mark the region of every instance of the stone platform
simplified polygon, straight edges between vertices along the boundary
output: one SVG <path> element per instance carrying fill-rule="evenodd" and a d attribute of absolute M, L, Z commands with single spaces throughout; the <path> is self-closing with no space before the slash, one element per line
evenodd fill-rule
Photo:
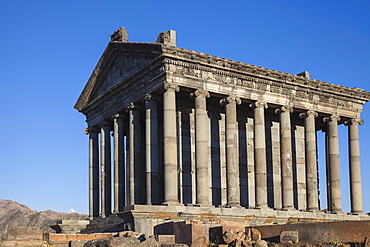
<path fill-rule="evenodd" d="M 287 211 L 267 209 L 250 209 L 235 207 L 222 207 L 204 206 L 200 207 L 196 206 L 170 205 L 166 206 L 158 205 L 132 205 L 134 206 L 125 207 L 124 211 L 117 214 L 123 221 L 123 226 L 124 230 L 130 230 L 143 233 L 147 236 L 155 235 L 154 229 L 158 225 L 174 221 L 197 220 L 211 221 L 220 219 L 221 220 L 238 222 L 242 222 L 251 225 L 249 226 L 262 225 L 282 224 L 297 223 L 324 222 L 351 221 L 370 220 L 370 216 L 366 215 L 354 215 L 342 213 L 331 214 L 320 211 L 314 212 L 309 212 L 293 210 Z"/>

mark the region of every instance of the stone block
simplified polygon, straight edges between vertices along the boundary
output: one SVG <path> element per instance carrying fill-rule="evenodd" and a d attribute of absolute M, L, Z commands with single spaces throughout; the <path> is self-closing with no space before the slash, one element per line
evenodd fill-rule
<path fill-rule="evenodd" d="M 80 233 L 82 230 L 86 228 L 86 226 L 91 222 L 88 220 L 62 220 L 56 225 L 50 227 L 57 231 L 57 233 L 74 234 Z"/>
<path fill-rule="evenodd" d="M 261 238 L 261 234 L 259 230 L 258 232 L 258 230 L 254 228 L 250 228 L 249 236 L 250 236 L 252 241 L 259 241 L 263 238 Z"/>
<path fill-rule="evenodd" d="M 254 243 L 254 247 L 268 247 L 268 243 L 266 241 L 262 240 L 259 240 Z"/>
<path fill-rule="evenodd" d="M 7 240 L 43 240 L 43 234 L 39 227 L 9 227 L 7 230 Z"/>
<path fill-rule="evenodd" d="M 367 236 L 364 240 L 364 245 L 362 246 L 366 247 L 370 247 L 370 235 L 368 238 Z"/>
<path fill-rule="evenodd" d="M 128 237 L 114 237 L 110 238 L 106 238 L 102 239 L 94 240 L 87 241 L 84 245 L 84 247 L 103 247 L 107 246 L 112 247 L 129 247 L 140 246 L 140 240 Z"/>
<path fill-rule="evenodd" d="M 206 237 L 205 236 L 201 236 L 203 237 L 198 238 L 192 242 L 191 246 L 198 247 L 207 247 L 208 245 L 208 241 Z"/>
<path fill-rule="evenodd" d="M 26 247 L 46 247 L 50 246 L 44 241 L 38 240 L 6 240 L 0 242 L 0 246 L 5 247 L 13 247 L 17 246 Z M 67 244 L 66 246 L 68 246 Z"/>
<path fill-rule="evenodd" d="M 280 234 L 280 243 L 298 243 L 299 241 L 298 231 L 294 231 L 295 230 L 291 231 L 282 231 Z"/>
<path fill-rule="evenodd" d="M 157 237 L 158 239 L 158 241 L 161 245 L 162 243 L 169 244 L 175 244 L 175 235 L 158 235 Z"/>
<path fill-rule="evenodd" d="M 84 247 L 85 243 L 87 243 L 88 240 L 73 240 L 69 242 L 70 247 Z"/>
<path fill-rule="evenodd" d="M 151 238 L 148 239 L 140 243 L 140 246 L 143 247 L 158 247 L 159 245 L 159 244 L 155 239 L 151 237 Z"/>

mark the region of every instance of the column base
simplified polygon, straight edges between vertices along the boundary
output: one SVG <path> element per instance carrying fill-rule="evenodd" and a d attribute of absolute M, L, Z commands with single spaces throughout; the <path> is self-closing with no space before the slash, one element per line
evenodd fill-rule
<path fill-rule="evenodd" d="M 256 205 L 254 208 L 254 209 L 267 210 L 271 209 L 272 210 L 269 206 L 268 208 L 268 205 Z"/>
<path fill-rule="evenodd" d="M 345 213 L 341 210 L 337 210 L 333 211 L 328 211 L 328 213 L 335 214 L 339 214 L 344 215 Z"/>
<path fill-rule="evenodd" d="M 295 206 L 285 206 L 287 207 L 283 207 L 282 210 L 285 211 L 295 211 L 297 210 L 293 207 Z"/>
<path fill-rule="evenodd" d="M 184 205 L 176 201 L 169 201 L 167 202 L 163 202 L 162 205 L 167 206 L 182 206 Z"/>
<path fill-rule="evenodd" d="M 317 208 L 309 208 L 305 211 L 310 212 L 318 212 L 321 211 Z"/>
<path fill-rule="evenodd" d="M 352 212 L 346 213 L 349 215 L 357 215 L 362 216 L 367 215 L 363 212 L 362 211 L 358 212 Z"/>
<path fill-rule="evenodd" d="M 213 205 L 208 203 L 203 204 L 202 203 L 198 204 L 195 204 L 191 206 L 200 207 L 213 207 Z"/>
<path fill-rule="evenodd" d="M 230 204 L 226 204 L 226 207 L 232 208 L 230 207 L 235 208 L 241 208 L 243 207 L 239 204 L 241 203 L 228 203 Z"/>

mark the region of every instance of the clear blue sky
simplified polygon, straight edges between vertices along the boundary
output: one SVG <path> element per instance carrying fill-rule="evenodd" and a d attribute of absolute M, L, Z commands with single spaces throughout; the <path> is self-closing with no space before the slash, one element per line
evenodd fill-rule
<path fill-rule="evenodd" d="M 331 0 L 291 1 L 262 0 L 228 1 L 160 1 L 89 0 L 81 1 L 0 0 L 0 125 L 1 129 L 0 164 L 0 198 L 15 200 L 38 211 L 50 209 L 67 213 L 72 207 L 79 213 L 88 213 L 88 140 L 82 131 L 86 126 L 84 116 L 72 108 L 110 39 L 109 35 L 122 25 L 128 30 L 130 42 L 152 42 L 161 31 L 172 29 L 177 31 L 177 46 L 184 48 L 286 72 L 296 74 L 305 70 L 309 71 L 312 78 L 351 87 L 358 87 L 370 91 L 369 77 L 367 73 L 370 69 L 370 2 L 366 0 L 348 1 Z M 366 213 L 370 211 L 370 151 L 368 142 L 370 138 L 370 102 L 364 108 L 363 118 L 366 123 L 360 129 L 364 209 Z M 343 210 L 349 212 L 349 194 L 346 126 L 340 126 L 340 138 Z"/>

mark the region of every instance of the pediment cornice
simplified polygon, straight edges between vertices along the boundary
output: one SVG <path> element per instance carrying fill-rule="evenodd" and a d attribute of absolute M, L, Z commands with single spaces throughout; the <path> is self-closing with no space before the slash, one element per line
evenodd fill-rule
<path fill-rule="evenodd" d="M 83 90 L 74 107 L 80 112 L 89 102 L 91 100 L 94 93 L 106 74 L 111 71 L 112 63 L 114 63 L 116 57 L 120 55 L 129 57 L 130 55 L 134 60 L 134 57 L 147 57 L 149 61 L 152 58 L 160 56 L 162 48 L 162 44 L 144 43 L 136 43 L 132 42 L 128 43 L 118 42 L 110 42 L 106 48 L 94 69 L 88 81 Z M 122 80 L 129 76 L 128 73 L 120 76 L 116 80 L 111 82 L 112 85 L 117 82 Z M 137 71 L 141 68 L 136 68 Z M 124 71 L 124 73 L 128 71 Z"/>

